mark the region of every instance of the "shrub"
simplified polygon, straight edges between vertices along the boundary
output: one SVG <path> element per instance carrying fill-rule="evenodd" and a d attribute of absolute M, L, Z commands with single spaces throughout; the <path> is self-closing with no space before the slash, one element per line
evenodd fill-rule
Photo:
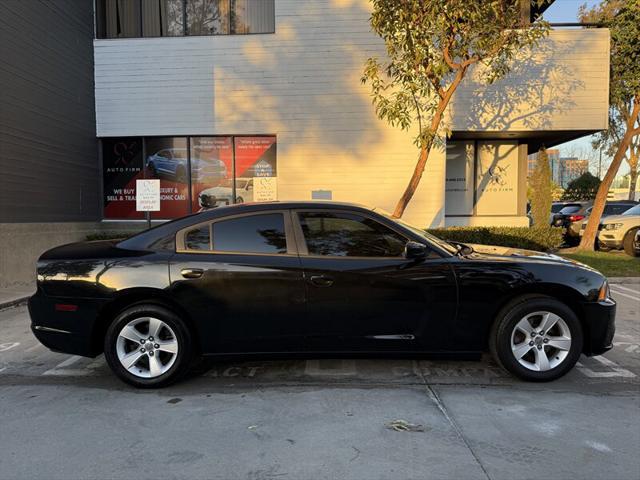
<path fill-rule="evenodd" d="M 428 232 L 444 240 L 457 241 L 464 243 L 491 245 L 525 249 L 541 251 L 553 251 L 559 248 L 563 241 L 562 229 L 548 226 L 535 226 L 531 228 L 527 227 L 452 227 L 433 229 L 427 229 Z"/>

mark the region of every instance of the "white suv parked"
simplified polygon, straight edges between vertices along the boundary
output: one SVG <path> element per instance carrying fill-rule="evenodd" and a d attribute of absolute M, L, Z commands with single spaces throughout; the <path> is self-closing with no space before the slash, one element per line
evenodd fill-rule
<path fill-rule="evenodd" d="M 640 203 L 619 215 L 609 216 L 601 220 L 599 227 L 598 238 L 599 244 L 611 249 L 624 249 L 627 254 L 634 255 L 634 249 L 633 244 L 636 233 L 640 228 Z M 582 224 L 580 235 L 582 236 L 586 225 L 586 221 Z"/>

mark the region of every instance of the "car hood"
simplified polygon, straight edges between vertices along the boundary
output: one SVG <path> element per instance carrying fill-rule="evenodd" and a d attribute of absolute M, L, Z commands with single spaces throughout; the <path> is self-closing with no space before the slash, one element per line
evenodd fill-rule
<path fill-rule="evenodd" d="M 497 261 L 509 261 L 511 262 L 519 260 L 529 262 L 550 262 L 567 265 L 575 265 L 592 270 L 591 268 L 579 262 L 553 254 L 524 249 L 508 247 L 474 244 L 465 244 L 473 248 L 473 252 L 466 257 L 474 260 Z"/>

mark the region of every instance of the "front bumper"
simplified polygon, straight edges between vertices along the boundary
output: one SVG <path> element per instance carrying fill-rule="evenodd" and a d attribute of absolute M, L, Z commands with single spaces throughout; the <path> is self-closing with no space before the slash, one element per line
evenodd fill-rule
<path fill-rule="evenodd" d="M 615 301 L 608 299 L 608 300 L 599 302 L 587 303 L 583 305 L 585 333 L 585 341 L 583 351 L 584 354 L 590 356 L 599 355 L 604 353 L 613 347 L 613 339 L 615 332 L 615 323 L 616 305 Z"/>

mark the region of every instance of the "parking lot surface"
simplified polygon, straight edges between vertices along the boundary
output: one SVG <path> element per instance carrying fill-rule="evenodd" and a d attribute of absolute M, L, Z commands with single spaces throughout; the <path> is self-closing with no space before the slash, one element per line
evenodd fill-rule
<path fill-rule="evenodd" d="M 295 359 L 239 358 L 202 362 L 187 380 L 164 390 L 140 391 L 127 387 L 112 376 L 102 356 L 92 359 L 53 353 L 40 345 L 30 332 L 26 307 L 9 308 L 0 312 L 0 478 L 41 479 L 108 478 L 332 479 L 441 478 L 472 479 L 568 478 L 595 479 L 640 479 L 640 285 L 614 284 L 611 289 L 618 304 L 617 329 L 614 349 L 601 357 L 581 358 L 576 368 L 561 380 L 544 384 L 524 383 L 506 374 L 487 357 L 479 361 L 443 361 L 408 358 L 299 358 Z"/>

